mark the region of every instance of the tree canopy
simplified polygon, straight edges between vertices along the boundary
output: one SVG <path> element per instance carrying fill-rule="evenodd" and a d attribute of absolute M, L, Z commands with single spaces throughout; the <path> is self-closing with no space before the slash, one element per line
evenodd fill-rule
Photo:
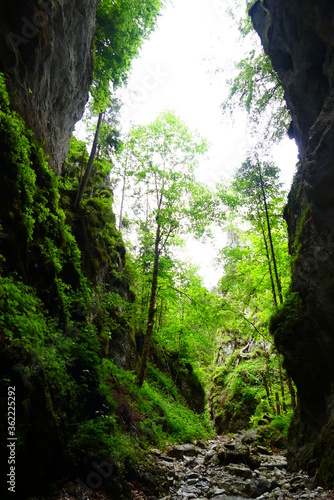
<path fill-rule="evenodd" d="M 163 5 L 163 0 L 101 0 L 97 6 L 96 17 L 96 25 L 94 47 L 94 78 L 91 91 L 94 101 L 94 108 L 98 113 L 104 111 L 111 97 L 111 86 L 115 87 L 119 86 L 126 81 L 132 61 L 138 54 L 143 41 L 147 38 L 154 28 L 160 11 Z"/>
<path fill-rule="evenodd" d="M 291 121 L 285 101 L 283 88 L 269 58 L 264 52 L 258 37 L 255 33 L 249 13 L 254 1 L 238 0 L 229 7 L 230 16 L 238 26 L 241 41 L 247 49 L 243 58 L 235 64 L 236 75 L 228 79 L 229 94 L 222 104 L 222 110 L 224 115 L 232 117 L 235 112 L 240 109 L 247 112 L 248 120 L 254 135 L 259 135 L 259 129 L 262 136 L 262 149 L 266 142 L 278 142 L 287 132 Z"/>
<path fill-rule="evenodd" d="M 157 289 L 161 257 L 173 240 L 174 244 L 179 233 L 187 230 L 186 221 L 204 218 L 205 211 L 192 211 L 192 194 L 196 189 L 197 184 L 195 180 L 194 169 L 198 162 L 198 158 L 206 152 L 207 148 L 206 141 L 195 132 L 190 132 L 188 128 L 175 113 L 168 111 L 159 115 L 154 122 L 146 126 L 133 127 L 130 133 L 129 141 L 124 150 L 125 154 L 125 170 L 135 177 L 136 192 L 135 190 L 137 218 L 141 216 L 141 240 L 143 247 L 143 257 L 148 265 L 152 276 L 149 304 L 146 334 L 138 380 L 141 386 L 145 377 L 155 318 Z M 150 254 L 152 259 L 150 266 L 149 261 Z"/>

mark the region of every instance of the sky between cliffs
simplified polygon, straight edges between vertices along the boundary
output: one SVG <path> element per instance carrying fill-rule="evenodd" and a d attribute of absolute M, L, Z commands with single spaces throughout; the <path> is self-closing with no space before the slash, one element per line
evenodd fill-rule
<path fill-rule="evenodd" d="M 174 0 L 168 3 L 159 20 L 156 30 L 144 44 L 139 58 L 134 61 L 127 88 L 121 93 L 125 104 L 123 108 L 123 125 L 126 130 L 130 122 L 134 124 L 145 124 L 154 120 L 159 112 L 169 109 L 175 110 L 191 129 L 196 128 L 211 144 L 209 158 L 201 164 L 198 174 L 200 180 L 214 183 L 221 177 L 230 176 L 245 158 L 246 152 L 255 141 L 247 134 L 245 117 L 241 113 L 234 116 L 234 125 L 227 119 L 222 117 L 221 104 L 228 92 L 226 81 L 234 72 L 233 63 L 243 57 L 244 49 L 241 45 L 237 30 L 226 11 L 227 0 Z M 286 138 L 280 146 L 274 147 L 273 156 L 282 171 L 282 177 L 286 185 L 290 185 L 295 168 L 297 151 L 295 143 Z"/>
<path fill-rule="evenodd" d="M 156 30 L 144 44 L 139 57 L 133 63 L 127 87 L 120 92 L 124 103 L 121 119 L 125 133 L 131 124 L 146 124 L 152 122 L 161 111 L 172 108 L 191 129 L 196 129 L 212 144 L 207 159 L 202 161 L 197 172 L 198 179 L 212 185 L 222 179 L 231 177 L 246 157 L 246 153 L 257 140 L 247 133 L 246 118 L 241 112 L 234 115 L 234 123 L 222 116 L 221 104 L 228 94 L 228 88 L 226 80 L 235 74 L 234 63 L 242 58 L 244 53 L 237 30 L 227 12 L 227 0 L 175 0 L 169 1 L 159 20 Z M 217 249 L 223 245 L 225 237 L 222 233 L 218 238 L 203 245 L 189 239 L 181 257 L 200 267 L 199 271 L 208 287 L 215 286 L 222 273 L 214 268 L 213 261 L 217 255 Z M 295 143 L 286 138 L 272 149 L 273 159 L 281 169 L 283 181 L 287 190 L 291 183 L 297 160 L 297 149 Z"/>

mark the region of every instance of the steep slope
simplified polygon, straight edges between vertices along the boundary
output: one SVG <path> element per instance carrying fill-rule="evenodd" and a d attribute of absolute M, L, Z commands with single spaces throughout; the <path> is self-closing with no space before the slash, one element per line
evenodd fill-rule
<path fill-rule="evenodd" d="M 312 473 L 317 472 L 317 481 L 331 487 L 334 483 L 334 450 L 333 446 L 334 424 L 334 261 L 334 88 L 334 6 L 330 0 L 266 0 L 256 2 L 250 12 L 254 26 L 261 38 L 264 49 L 270 57 L 284 88 L 286 101 L 290 110 L 292 119 L 290 131 L 299 146 L 300 158 L 299 168 L 294 180 L 285 214 L 289 229 L 290 251 L 294 255 L 292 293 L 285 306 L 272 321 L 272 328 L 279 351 L 284 354 L 286 367 L 297 385 L 299 396 L 299 409 L 294 422 L 290 438 L 291 448 L 291 460 L 295 467 L 305 466 Z"/>

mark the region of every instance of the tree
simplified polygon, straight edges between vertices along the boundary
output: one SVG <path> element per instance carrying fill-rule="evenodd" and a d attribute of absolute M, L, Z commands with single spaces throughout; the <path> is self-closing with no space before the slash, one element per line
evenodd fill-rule
<path fill-rule="evenodd" d="M 274 361 L 281 390 L 284 411 L 284 380 L 280 357 L 273 350 L 273 360 L 269 357 L 267 345 L 274 344 L 268 335 L 270 319 L 278 304 L 282 304 L 290 283 L 289 260 L 286 228 L 282 216 L 285 200 L 279 179 L 279 170 L 274 164 L 267 162 L 260 162 L 256 156 L 255 159 L 247 159 L 238 170 L 229 188 L 219 186 L 219 195 L 228 208 L 230 233 L 234 237 L 222 252 L 225 273 L 220 282 L 220 290 L 222 294 L 222 306 L 225 311 L 224 322 L 225 331 L 236 332 L 242 336 L 251 335 L 254 339 L 264 338 L 266 370 L 261 373 L 266 389 L 269 403 L 272 399 L 270 387 L 270 363 Z M 291 397 L 292 409 L 294 406 L 294 389 L 288 376 L 287 382 Z"/>
<path fill-rule="evenodd" d="M 173 113 L 168 111 L 159 115 L 155 121 L 147 126 L 134 127 L 131 132 L 131 142 L 132 147 L 128 160 L 131 164 L 131 170 L 135 172 L 136 179 L 139 186 L 137 201 L 142 210 L 145 232 L 151 235 L 146 241 L 153 243 L 153 259 L 151 271 L 151 282 L 147 325 L 138 378 L 138 384 L 142 385 L 145 378 L 156 312 L 156 298 L 160 260 L 162 255 L 181 230 L 187 230 L 186 222 L 192 215 L 190 198 L 196 186 L 194 174 L 194 168 L 197 164 L 199 156 L 205 153 L 207 149 L 207 143 L 195 132 L 191 133 L 183 122 Z M 148 195 L 150 202 L 144 203 L 147 199 L 143 192 Z M 199 217 L 199 212 L 195 215 Z"/>
<path fill-rule="evenodd" d="M 94 47 L 95 61 L 93 83 L 91 90 L 94 102 L 94 108 L 97 113 L 104 111 L 110 99 L 112 91 L 111 82 L 113 87 L 117 87 L 125 83 L 133 60 L 138 54 L 143 41 L 148 38 L 150 34 L 154 29 L 159 13 L 163 6 L 163 0 L 100 0 L 96 12 L 96 25 Z"/>
<path fill-rule="evenodd" d="M 260 228 L 265 248 L 271 282 L 274 303 L 277 305 L 275 281 L 279 298 L 281 305 L 283 302 L 281 284 L 278 271 L 272 234 L 272 226 L 275 217 L 282 217 L 282 214 L 273 212 L 267 204 L 270 203 L 277 204 L 278 201 L 282 201 L 281 184 L 279 180 L 279 170 L 274 164 L 266 162 L 261 164 L 257 156 L 255 162 L 249 159 L 246 160 L 236 173 L 235 181 L 235 188 L 240 194 L 244 196 L 244 204 L 248 213 L 248 220 L 254 223 Z M 273 278 L 272 265 L 274 270 L 274 276 Z"/>
<path fill-rule="evenodd" d="M 76 207 L 78 207 L 92 172 L 93 165 L 97 149 L 102 122 L 105 111 L 112 106 L 112 95 L 113 89 L 125 82 L 130 69 L 132 60 L 136 57 L 143 42 L 154 29 L 158 14 L 163 4 L 161 0 L 101 0 L 98 4 L 96 12 L 96 25 L 94 41 L 94 56 L 95 54 L 93 81 L 90 91 L 92 96 L 92 111 L 98 115 L 93 144 L 85 173 L 80 184 L 76 201 Z"/>
<path fill-rule="evenodd" d="M 246 111 L 248 115 L 250 123 L 255 126 L 257 130 L 261 123 L 263 134 L 266 140 L 278 141 L 286 134 L 291 120 L 284 99 L 284 93 L 283 88 L 273 68 L 270 60 L 268 56 L 262 52 L 259 55 L 254 48 L 247 56 L 236 64 L 236 69 L 239 71 L 236 77 L 228 81 L 230 88 L 228 96 L 222 105 L 223 113 L 232 115 L 235 110 L 240 108 Z"/>
<path fill-rule="evenodd" d="M 122 148 L 122 142 L 120 138 L 120 131 L 119 116 L 120 104 L 118 99 L 112 99 L 112 102 L 109 108 L 103 113 L 99 113 L 96 128 L 94 134 L 94 138 L 86 169 L 79 185 L 75 206 L 77 208 L 79 205 L 90 178 L 93 172 L 94 161 L 97 156 L 101 152 L 104 157 L 113 162 L 113 155 Z"/>
<path fill-rule="evenodd" d="M 80 183 L 76 200 L 75 206 L 78 207 L 80 203 L 82 197 L 85 190 L 93 168 L 93 164 L 95 157 L 98 144 L 99 135 L 101 127 L 102 121 L 102 112 L 98 116 L 97 126 L 91 151 L 86 169 Z"/>
<path fill-rule="evenodd" d="M 222 262 L 224 266 L 224 275 L 221 281 L 220 288 L 224 298 L 223 305 L 227 311 L 227 317 L 232 316 L 228 321 L 233 329 L 233 325 L 237 321 L 238 325 L 242 323 L 241 330 L 247 330 L 250 326 L 256 336 L 260 334 L 267 338 L 269 320 L 275 306 L 282 302 L 289 285 L 289 262 L 286 227 L 282 215 L 285 202 L 285 197 L 280 185 L 278 168 L 274 164 L 267 162 L 261 162 L 257 159 L 247 159 L 237 171 L 233 180 L 229 186 L 218 186 L 218 194 L 227 208 L 229 224 L 226 228 L 233 237 L 227 246 L 221 253 Z"/>
<path fill-rule="evenodd" d="M 190 361 L 202 380 L 208 381 L 210 376 L 210 370 L 213 364 L 216 337 L 216 333 L 221 325 L 221 309 L 217 295 L 208 291 L 203 285 L 202 279 L 197 273 L 197 269 L 186 263 L 173 259 L 168 269 L 158 280 L 159 296 L 157 312 L 159 323 L 156 329 L 156 338 L 159 342 L 176 360 L 181 370 L 183 360 Z"/>
<path fill-rule="evenodd" d="M 285 101 L 283 88 L 269 58 L 264 52 L 258 36 L 253 27 L 249 14 L 249 10 L 255 2 L 254 0 L 233 0 L 228 10 L 231 17 L 237 25 L 241 39 L 246 41 L 247 52 L 244 58 L 235 64 L 237 75 L 228 80 L 229 93 L 222 105 L 223 114 L 232 116 L 235 111 L 240 109 L 247 112 L 249 123 L 253 132 L 259 136 L 259 127 L 261 127 L 261 135 L 265 141 L 277 142 L 287 133 L 291 121 Z"/>

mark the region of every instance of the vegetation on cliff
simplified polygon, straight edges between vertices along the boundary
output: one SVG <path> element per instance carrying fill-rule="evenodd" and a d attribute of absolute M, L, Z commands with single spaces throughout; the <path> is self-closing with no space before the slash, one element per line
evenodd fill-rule
<path fill-rule="evenodd" d="M 4 369 L 3 390 L 8 383 L 16 386 L 18 402 L 17 449 L 19 463 L 25 464 L 25 483 L 31 492 L 60 477 L 81 474 L 93 459 L 112 461 L 115 472 L 103 487 L 114 488 L 121 475 L 129 477 L 136 472 L 135 462 L 139 460 L 147 446 L 162 445 L 167 441 L 190 441 L 211 435 L 203 387 L 208 382 L 217 343 L 217 331 L 226 322 L 224 306 L 227 300 L 205 290 L 194 269 L 174 259 L 170 252 L 160 256 L 157 292 L 154 304 L 155 325 L 145 381 L 137 386 L 136 373 L 139 368 L 152 283 L 154 231 L 150 234 L 149 217 L 142 233 L 142 251 L 135 257 L 127 256 L 112 210 L 113 197 L 110 182 L 111 161 L 101 153 L 94 163 L 94 169 L 79 207 L 74 206 L 83 168 L 89 157 L 84 143 L 73 138 L 62 175 L 57 177 L 50 168 L 40 146 L 19 116 L 11 110 L 3 76 L 1 78 L 1 142 L 4 160 L 2 169 L 3 203 L 1 210 L 1 325 L 2 329 L 1 358 Z M 191 224 L 202 233 L 204 212 L 200 208 L 218 207 L 218 201 L 188 175 L 185 184 L 189 199 L 178 224 L 187 216 Z M 164 209 L 161 228 L 166 226 L 166 235 L 172 235 L 169 226 L 175 231 L 177 225 L 168 216 L 173 191 L 167 191 L 168 176 L 164 169 L 162 173 L 163 192 L 167 205 Z M 235 428 L 248 427 L 263 397 L 253 391 L 257 404 L 250 409 L 249 417 Z M 188 139 L 184 162 L 193 161 L 194 150 L 190 149 Z M 147 190 L 147 180 L 133 164 L 132 169 Z M 178 123 L 174 115 L 165 115 L 169 129 L 172 123 Z M 232 389 L 232 395 L 241 394 L 245 404 L 250 401 L 242 391 Z M 175 161 L 180 162 L 180 147 L 178 143 Z M 151 164 L 149 174 L 156 177 L 158 173 Z M 172 187 L 178 180 L 172 172 Z M 38 437 L 39 446 L 33 446 Z M 223 411 L 228 414 L 228 404 Z"/>
<path fill-rule="evenodd" d="M 282 353 L 289 362 L 289 346 L 299 341 L 305 320 L 304 303 L 299 293 L 291 291 L 291 262 L 283 213 L 286 200 L 276 165 L 262 152 L 262 144 L 249 153 L 230 181 L 218 184 L 212 189 L 196 180 L 195 169 L 208 147 L 207 141 L 189 127 L 172 111 L 164 112 L 148 125 L 132 127 L 126 138 L 122 137 L 118 120 L 120 105 L 112 91 L 123 83 L 144 39 L 152 32 L 163 3 L 157 0 L 115 2 L 102 0 L 97 5 L 94 47 L 95 64 L 90 99 L 91 116 L 97 118 L 92 147 L 72 136 L 68 155 L 57 176 L 35 135 L 12 106 L 4 74 L 0 73 L 0 309 L 0 330 L 1 393 L 7 395 L 8 385 L 16 398 L 16 460 L 21 474 L 16 486 L 18 495 L 49 493 L 68 480 L 92 490 L 100 488 L 120 498 L 129 496 L 129 482 L 141 482 L 150 466 L 145 455 L 149 447 L 205 439 L 216 433 L 232 433 L 257 427 L 257 442 L 285 447 L 290 422 L 297 405 L 296 387 L 284 368 Z M 282 102 L 283 90 L 267 56 L 255 49 L 237 65 L 238 72 L 223 107 L 224 112 L 233 111 L 238 102 L 249 114 L 251 124 L 266 123 L 266 142 L 280 138 L 288 129 L 288 113 Z M 207 290 L 195 267 L 176 256 L 190 232 L 198 239 L 211 237 L 210 226 L 224 228 L 228 241 L 217 258 L 218 288 Z M 320 460 L 319 470 L 311 464 L 308 470 L 329 487 L 332 483 L 331 449 L 324 438 L 306 452 Z M 299 260 L 311 210 L 308 203 L 299 217 L 291 247 Z M 122 189 L 119 220 L 116 228 L 114 188 L 121 179 Z M 3 419 L 0 426 L 2 449 L 6 449 L 7 421 Z M 0 414 L 7 416 L 7 398 L 0 397 Z M 301 181 L 295 188 L 295 202 L 304 195 Z M 249 35 L 249 19 L 240 27 L 244 36 Z M 301 415 L 298 407 L 289 436 Z M 332 428 L 329 424 L 323 435 L 332 437 Z M 298 386 L 302 374 L 291 373 Z M 0 465 L 4 471 L 8 464 L 5 456 Z"/>
<path fill-rule="evenodd" d="M 41 149 L 20 117 L 11 110 L 4 83 L 1 76 L 1 144 L 3 153 L 2 186 L 6 186 L 1 211 L 1 327 L 2 331 L 1 352 L 3 375 L 1 382 L 4 394 L 9 383 L 17 388 L 17 454 L 24 471 L 21 485 L 32 491 L 62 474 L 70 475 L 89 466 L 91 457 L 108 459 L 112 450 L 116 470 L 129 472 L 134 459 L 149 445 L 182 439 L 191 440 L 210 435 L 211 431 L 206 418 L 200 414 L 204 409 L 202 401 L 197 414 L 191 411 L 185 399 L 173 380 L 178 378 L 184 387 L 190 384 L 200 385 L 193 370 L 187 367 L 188 358 L 180 355 L 173 366 L 175 378 L 167 372 L 169 354 L 156 348 L 155 355 L 162 371 L 149 364 L 147 380 L 141 389 L 137 388 L 134 375 L 126 369 L 136 368 L 137 360 L 135 321 L 138 305 L 130 288 L 133 269 L 125 264 L 125 250 L 120 236 L 115 227 L 112 211 L 112 193 L 108 184 L 109 165 L 101 161 L 95 163 L 95 172 L 79 210 L 72 210 L 82 163 L 88 157 L 84 145 L 73 139 L 63 175 L 58 179 L 51 169 Z M 117 356 L 117 341 L 126 345 L 129 361 Z M 1 414 L 6 415 L 5 399 L 1 400 Z M 1 436 L 6 436 L 4 420 Z M 113 357 L 120 367 L 112 362 Z"/>

